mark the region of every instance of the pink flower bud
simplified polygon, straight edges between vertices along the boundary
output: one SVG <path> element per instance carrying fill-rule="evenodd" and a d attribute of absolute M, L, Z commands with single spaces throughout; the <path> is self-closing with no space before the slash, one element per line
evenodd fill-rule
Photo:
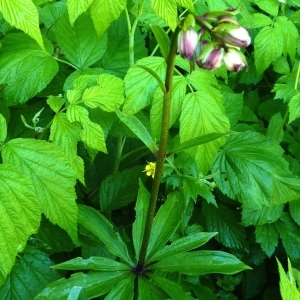
<path fill-rule="evenodd" d="M 200 42 L 200 51 L 199 49 L 200 54 L 197 56 L 196 61 L 197 65 L 201 68 L 209 70 L 213 70 L 218 68 L 222 65 L 224 54 L 224 50 L 219 43 L 207 42 L 208 41 L 204 41 Z"/>
<path fill-rule="evenodd" d="M 197 45 L 199 38 L 197 32 L 192 28 L 194 27 L 190 27 L 187 31 L 182 30 L 179 34 L 178 37 L 178 51 L 181 56 L 182 57 L 189 60 L 193 58 Z"/>
<path fill-rule="evenodd" d="M 228 48 L 224 56 L 223 61 L 226 68 L 230 71 L 237 72 L 243 69 L 247 64 L 246 59 L 243 53 L 239 50 L 235 48 Z"/>

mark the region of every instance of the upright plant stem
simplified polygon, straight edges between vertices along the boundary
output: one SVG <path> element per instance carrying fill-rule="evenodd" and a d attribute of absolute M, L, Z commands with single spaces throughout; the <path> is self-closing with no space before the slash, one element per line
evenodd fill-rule
<path fill-rule="evenodd" d="M 155 174 L 152 185 L 151 194 L 149 202 L 149 206 L 148 211 L 144 235 L 139 258 L 138 266 L 143 266 L 145 263 L 146 256 L 150 238 L 155 212 L 159 189 L 165 158 L 168 137 L 168 133 L 170 114 L 171 99 L 172 87 L 172 82 L 175 63 L 175 59 L 177 50 L 177 39 L 180 29 L 177 27 L 172 37 L 171 43 L 170 50 L 167 61 L 167 66 L 165 84 L 165 90 L 163 106 L 162 123 L 160 138 L 159 148 L 157 156 L 157 160 Z"/>

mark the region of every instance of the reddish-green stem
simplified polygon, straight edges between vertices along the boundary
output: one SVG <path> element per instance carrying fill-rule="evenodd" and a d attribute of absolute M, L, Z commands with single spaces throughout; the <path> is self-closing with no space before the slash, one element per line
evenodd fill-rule
<path fill-rule="evenodd" d="M 177 39 L 180 28 L 177 28 L 173 34 L 171 42 L 170 51 L 167 60 L 167 66 L 165 84 L 165 90 L 163 106 L 162 123 L 161 130 L 159 147 L 157 155 L 157 160 L 155 174 L 152 185 L 151 194 L 149 202 L 148 212 L 147 217 L 144 234 L 143 241 L 141 248 L 138 264 L 139 267 L 145 265 L 147 250 L 149 244 L 153 222 L 159 190 L 160 182 L 163 170 L 163 167 L 165 159 L 167 144 L 170 113 L 171 100 L 172 86 L 172 82 L 176 56 L 177 50 Z"/>

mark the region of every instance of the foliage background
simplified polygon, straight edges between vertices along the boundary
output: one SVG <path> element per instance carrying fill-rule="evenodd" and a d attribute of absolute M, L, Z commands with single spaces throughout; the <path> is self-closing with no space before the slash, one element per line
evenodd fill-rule
<path fill-rule="evenodd" d="M 289 256 L 294 267 L 298 268 L 300 260 L 300 166 L 299 26 L 300 16 L 298 1 L 254 0 L 195 1 L 185 0 L 106 1 L 102 0 L 59 1 L 39 0 L 1 0 L 0 5 L 1 18 L 0 23 L 1 41 L 0 58 L 0 131 L 1 153 L 0 178 L 0 249 L 0 299 L 33 299 L 50 283 L 71 273 L 48 268 L 54 263 L 59 263 L 78 256 L 88 258 L 93 255 L 115 259 L 105 245 L 78 223 L 78 203 L 95 208 L 113 222 L 125 242 L 129 245 L 131 225 L 134 221 L 134 203 L 138 195 L 139 178 L 149 190 L 152 180 L 141 173 L 148 161 L 155 161 L 155 153 L 160 131 L 163 94 L 157 81 L 145 68 L 151 69 L 163 82 L 166 69 L 166 53 L 171 35 L 178 23 L 178 16 L 182 17 L 189 11 L 201 16 L 208 11 L 222 11 L 231 7 L 242 9 L 237 19 L 250 32 L 252 44 L 245 53 L 250 68 L 239 73 L 228 73 L 224 67 L 212 72 L 197 68 L 190 74 L 188 62 L 177 56 L 174 75 L 168 153 L 160 192 L 159 205 L 175 190 L 179 193 L 184 202 L 180 225 L 171 240 L 205 231 L 219 233 L 203 249 L 223 250 L 234 255 L 253 269 L 235 275 L 186 276 L 180 284 L 196 298 L 205 293 L 207 299 L 228 299 L 279 298 L 279 278 L 275 256 L 284 264 Z M 203 135 L 220 134 L 203 144 Z M 162 31 L 156 27 L 164 29 L 163 39 L 158 36 Z"/>

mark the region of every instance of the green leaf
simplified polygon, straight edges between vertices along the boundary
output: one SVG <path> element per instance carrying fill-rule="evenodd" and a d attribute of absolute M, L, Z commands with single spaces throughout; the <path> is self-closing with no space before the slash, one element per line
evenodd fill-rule
<path fill-rule="evenodd" d="M 276 92 L 274 99 L 282 99 L 285 101 L 283 102 L 288 102 L 291 98 L 299 94 L 297 90 L 295 90 L 294 86 L 291 84 L 283 84 L 277 83 L 279 84 L 275 84 L 273 90 L 272 88 L 272 92 Z"/>
<path fill-rule="evenodd" d="M 133 54 L 129 55 L 133 49 L 129 49 L 129 40 L 127 19 L 123 14 L 119 19 L 111 23 L 111 24 L 107 30 L 108 40 L 107 50 L 101 60 L 96 64 L 101 67 L 108 73 L 113 74 L 123 79 L 129 67 L 133 62 L 130 60 L 133 59 Z M 137 60 L 147 56 L 147 49 L 145 46 L 145 40 L 140 30 L 135 30 L 134 39 L 134 59 Z"/>
<path fill-rule="evenodd" d="M 280 112 L 276 114 L 275 114 L 272 116 L 268 126 L 268 129 L 265 137 L 273 139 L 277 142 L 279 143 L 282 141 L 284 134 L 282 126 L 283 122 L 283 119 L 281 114 Z"/>
<path fill-rule="evenodd" d="M 162 18 L 173 31 L 174 31 L 177 25 L 177 7 L 176 0 L 164 0 L 166 1 L 158 0 L 152 0 L 152 4 L 155 14 Z"/>
<path fill-rule="evenodd" d="M 144 277 L 138 276 L 138 293 L 141 300 L 163 300 L 167 299 L 167 295 L 156 285 L 155 285 Z"/>
<path fill-rule="evenodd" d="M 151 262 L 160 260 L 168 257 L 171 255 L 177 254 L 195 249 L 203 245 L 208 242 L 211 238 L 218 234 L 217 232 L 198 232 L 200 233 L 195 233 L 185 237 L 176 240 L 170 245 L 168 245 L 163 248 L 159 251 L 154 254 L 150 259 L 147 259 L 147 263 L 151 263 Z"/>
<path fill-rule="evenodd" d="M 100 202 L 100 206 L 102 211 L 111 211 L 125 206 L 132 202 L 136 199 L 138 191 L 138 181 L 141 174 L 141 168 L 139 167 L 130 169 L 126 169 L 118 173 L 109 175 L 101 184 L 99 196 Z"/>
<path fill-rule="evenodd" d="M 105 300 L 129 300 L 133 299 L 134 295 L 134 284 L 135 276 L 132 274 L 127 277 L 123 279 L 115 286 L 114 286 L 105 298 Z"/>
<path fill-rule="evenodd" d="M 294 62 L 296 53 L 297 44 L 297 40 L 299 36 L 298 30 L 297 28 L 292 21 L 288 20 L 287 17 L 283 16 L 277 16 L 275 26 L 278 26 L 279 28 L 282 32 L 282 36 L 284 37 L 283 50 L 283 55 L 289 55 L 292 61 L 293 62 Z"/>
<path fill-rule="evenodd" d="M 125 91 L 126 97 L 123 109 L 124 113 L 129 114 L 134 114 L 149 104 L 158 85 L 157 80 L 145 70 L 141 68 L 137 68 L 134 64 L 128 71 L 128 72 L 124 79 L 125 85 Z M 161 57 L 147 57 L 138 61 L 137 64 L 144 66 L 153 70 L 158 75 L 161 80 L 164 80 L 166 64 L 165 60 Z"/>
<path fill-rule="evenodd" d="M 0 59 L 0 84 L 6 84 L 4 91 L 5 103 L 8 105 L 13 105 L 26 102 L 30 98 L 34 96 L 44 88 L 52 79 L 58 70 L 58 65 L 52 56 L 41 50 L 34 40 L 22 33 L 13 33 L 5 36 L 1 41 L 2 45 Z"/>
<path fill-rule="evenodd" d="M 107 74 L 100 74 L 97 80 L 97 86 L 93 86 L 84 90 L 82 97 L 82 101 L 88 106 L 92 108 L 100 107 L 102 110 L 110 112 L 115 111 L 116 107 L 118 107 L 123 103 L 124 99 L 123 81 L 119 78 L 113 75 Z"/>
<path fill-rule="evenodd" d="M 148 209 L 149 204 L 150 194 L 141 181 L 140 179 L 139 182 L 139 186 L 138 195 L 135 207 L 136 214 L 136 218 L 133 224 L 132 229 L 132 235 L 134 248 L 135 250 L 136 260 L 138 260 L 142 243 L 143 241 L 144 234 L 146 221 L 147 217 Z"/>
<path fill-rule="evenodd" d="M 286 251 L 288 256 L 293 260 L 298 260 L 300 255 L 300 229 L 298 225 L 294 222 L 288 213 L 284 213 L 280 218 L 280 220 L 275 223 L 275 226 L 282 240 L 283 245 Z"/>
<path fill-rule="evenodd" d="M 275 17 L 278 13 L 279 1 L 273 0 L 254 0 L 251 2 L 253 2 L 262 10 Z"/>
<path fill-rule="evenodd" d="M 81 157 L 77 156 L 77 144 L 80 139 L 80 134 L 81 128 L 79 124 L 74 122 L 73 123 L 69 122 L 65 113 L 59 113 L 54 116 L 53 122 L 51 126 L 49 140 L 53 142 L 62 148 L 64 152 L 69 159 L 70 164 L 76 175 L 76 178 L 80 180 L 84 185 L 84 165 L 83 161 Z"/>
<path fill-rule="evenodd" d="M 5 163 L 0 165 L 0 215 L 1 213 L 0 224 L 1 229 L 0 236 L 0 246 L 1 250 L 0 259 L 0 287 L 4 282 L 5 278 L 13 265 L 18 252 L 23 250 L 30 235 L 37 232 L 39 225 L 41 212 L 32 184 L 24 175 L 23 173 L 14 166 Z M 5 157 L 4 150 L 1 156 Z"/>
<path fill-rule="evenodd" d="M 249 131 L 229 136 L 221 152 L 217 154 L 212 170 L 215 174 L 214 178 L 219 188 L 232 199 L 236 199 L 248 206 L 257 209 L 261 209 L 262 205 L 277 204 L 284 203 L 299 198 L 300 192 L 300 180 L 290 172 L 287 162 L 282 158 L 283 150 L 273 139 L 268 139 L 256 132 Z"/>
<path fill-rule="evenodd" d="M 57 22 L 59 18 L 63 15 L 67 8 L 65 2 L 58 1 L 60 2 L 49 3 L 45 5 L 42 7 L 38 7 L 40 23 L 43 23 L 45 27 L 51 29 Z"/>
<path fill-rule="evenodd" d="M 166 61 L 169 54 L 170 46 L 170 42 L 168 37 L 166 33 L 162 27 L 155 23 L 151 23 L 150 26 L 151 29 L 154 35 L 157 42 L 160 47 L 161 53 Z"/>
<path fill-rule="evenodd" d="M 271 257 L 275 250 L 278 244 L 278 233 L 273 222 L 272 224 L 266 224 L 256 227 L 255 232 L 256 240 L 259 244 L 260 242 L 261 247 L 267 255 L 269 257 Z"/>
<path fill-rule="evenodd" d="M 296 223 L 300 226 L 300 200 L 295 200 L 290 202 L 289 203 L 289 209 L 291 216 Z"/>
<path fill-rule="evenodd" d="M 27 246 L 23 253 L 19 255 L 14 265 L 3 286 L 0 287 L 0 299 L 34 299 L 35 296 L 50 283 L 60 278 L 59 274 L 56 271 L 50 270 L 51 265 L 53 264 L 46 253 L 43 252 L 30 246 Z"/>
<path fill-rule="evenodd" d="M 254 41 L 254 46 L 255 52 L 254 50 L 255 64 L 256 68 L 259 74 L 263 73 L 271 63 L 281 56 L 283 49 L 283 43 L 284 43 L 282 34 L 281 29 L 277 26 L 273 27 L 267 26 L 260 30 L 256 37 Z"/>
<path fill-rule="evenodd" d="M 247 206 L 243 206 L 242 215 L 242 220 L 245 226 L 256 225 L 260 225 L 269 224 L 277 221 L 281 216 L 283 212 L 284 207 L 283 203 L 278 205 L 269 205 L 271 206 L 264 205 L 259 209 L 252 208 Z M 291 203 L 294 201 L 290 202 Z"/>
<path fill-rule="evenodd" d="M 155 142 L 146 128 L 137 117 L 133 116 L 129 116 L 123 113 L 118 110 L 116 110 L 116 112 L 121 121 L 125 124 L 130 128 L 132 132 L 134 132 L 137 137 L 147 146 L 152 153 L 156 153 L 156 144 Z"/>
<path fill-rule="evenodd" d="M 236 212 L 233 211 L 223 204 L 219 204 L 218 208 L 213 205 L 203 202 L 202 206 L 203 214 L 204 214 L 208 231 L 220 232 L 215 238 L 225 246 L 229 248 L 236 249 L 243 249 L 247 247 L 246 234 L 244 227 L 240 223 L 240 219 Z"/>
<path fill-rule="evenodd" d="M 113 228 L 112 224 L 107 220 L 98 212 L 94 209 L 90 207 L 80 205 L 79 208 L 78 223 L 80 224 L 93 233 L 105 244 L 111 253 L 121 258 L 125 261 L 131 265 L 133 265 L 133 263 L 129 256 L 127 248 L 124 242 L 121 238 L 119 234 Z"/>
<path fill-rule="evenodd" d="M 272 24 L 272 19 L 264 14 L 260 13 L 255 13 L 251 15 L 251 19 L 250 22 L 243 22 L 243 20 L 242 19 L 241 25 L 245 27 L 246 28 L 258 28 L 267 26 Z"/>
<path fill-rule="evenodd" d="M 149 258 L 153 255 L 159 250 L 166 245 L 166 244 L 179 225 L 181 221 L 181 216 L 184 204 L 184 200 L 179 193 L 175 192 L 168 195 L 166 202 L 161 206 L 154 219 L 149 243 L 147 251 L 147 258 Z"/>
<path fill-rule="evenodd" d="M 66 279 L 62 279 L 54 282 L 44 289 L 41 293 L 36 296 L 35 300 L 61 300 L 66 299 L 70 292 L 74 286 L 79 286 L 84 288 L 89 299 L 103 295 L 110 291 L 114 287 L 124 278 L 128 277 L 128 271 L 102 272 L 93 271 L 88 273 L 79 273 L 73 274 L 70 278 Z"/>
<path fill-rule="evenodd" d="M 187 94 L 184 99 L 182 111 L 180 118 L 180 141 L 183 143 L 194 138 L 213 132 L 219 132 L 224 133 L 229 130 L 229 122 L 225 114 L 221 100 L 208 93 L 205 91 L 199 91 Z M 198 165 L 201 172 L 205 174 L 208 171 L 219 148 L 224 142 L 225 138 L 219 138 L 205 144 L 201 145 L 196 148 L 189 150 L 189 154 L 194 158 Z"/>
<path fill-rule="evenodd" d="M 237 123 L 242 112 L 243 104 L 243 93 L 237 94 L 225 92 L 223 93 L 224 97 L 224 106 L 226 114 L 230 122 L 230 125 L 233 126 Z"/>
<path fill-rule="evenodd" d="M 300 93 L 296 94 L 298 95 L 293 96 L 290 100 L 288 104 L 290 114 L 289 115 L 289 123 L 290 123 L 295 120 L 299 118 L 300 116 Z"/>
<path fill-rule="evenodd" d="M 239 260 L 234 256 L 230 254 L 224 252 L 218 251 L 210 251 L 202 250 L 200 251 L 196 251 L 171 255 L 168 257 L 157 262 L 152 265 L 148 266 L 148 270 L 158 270 L 168 272 L 180 272 L 181 274 L 194 275 L 203 275 L 212 273 L 233 274 L 245 270 L 252 269 L 246 265 Z"/>
<path fill-rule="evenodd" d="M 79 17 L 76 21 L 73 26 L 70 24 L 68 15 L 66 12 L 64 16 L 59 19 L 56 25 L 56 35 L 57 41 L 62 50 L 64 54 L 69 60 L 74 65 L 79 68 L 86 68 L 92 65 L 102 57 L 106 49 L 107 45 L 107 36 L 105 35 L 99 37 L 97 34 L 92 21 L 89 14 L 84 14 Z"/>
<path fill-rule="evenodd" d="M 153 274 L 151 274 L 150 272 L 149 277 L 154 280 L 154 282 L 168 294 L 171 298 L 171 299 L 178 300 L 189 300 L 194 299 L 194 298 L 190 296 L 183 290 L 182 286 L 176 283 L 175 282 L 160 276 Z"/>
<path fill-rule="evenodd" d="M 131 270 L 131 267 L 129 266 L 111 259 L 103 257 L 91 257 L 87 259 L 84 259 L 80 257 L 75 258 L 62 263 L 53 266 L 51 267 L 55 269 L 68 270 L 91 270 L 108 271 L 112 271 Z"/>
<path fill-rule="evenodd" d="M 93 2 L 95 0 L 67 0 L 67 4 L 70 21 L 71 25 L 73 26 L 74 23 L 78 17 L 88 9 Z"/>
<path fill-rule="evenodd" d="M 288 261 L 288 276 L 285 272 L 279 260 L 276 258 L 278 266 L 280 278 L 280 289 L 281 295 L 283 300 L 300 300 L 300 293 L 298 289 L 297 290 L 297 286 L 292 278 L 293 270 L 289 258 Z"/>
<path fill-rule="evenodd" d="M 83 287 L 75 286 L 73 287 L 72 287 L 68 296 L 67 300 L 88 300 L 86 292 L 84 288 Z"/>
<path fill-rule="evenodd" d="M 10 163 L 22 171 L 22 172 L 33 183 L 35 192 L 38 198 L 42 211 L 51 222 L 58 225 L 67 231 L 75 242 L 77 239 L 77 206 L 75 200 L 76 196 L 74 186 L 76 182 L 74 173 L 69 164 L 69 160 L 58 146 L 41 140 L 25 139 L 18 138 L 10 141 L 2 147 L 2 155 L 4 163 Z"/>
<path fill-rule="evenodd" d="M 7 128 L 6 119 L 2 116 L 4 115 L 0 114 L 0 144 L 4 142 L 6 138 L 7 134 Z"/>
<path fill-rule="evenodd" d="M 47 103 L 54 112 L 57 113 L 62 107 L 65 103 L 65 99 L 61 97 L 57 96 L 49 96 L 47 100 Z"/>
<path fill-rule="evenodd" d="M 90 9 L 91 16 L 98 35 L 102 35 L 107 29 L 112 21 L 118 19 L 122 11 L 125 9 L 126 5 L 126 0 L 101 0 L 97 1 L 94 1 L 91 6 Z"/>
<path fill-rule="evenodd" d="M 39 18 L 38 11 L 36 7 L 31 0 L 10 0 L 8 1 L 4 0 L 0 0 L 0 11 L 7 22 L 11 25 L 23 31 L 35 40 L 39 46 L 43 51 L 45 50 L 44 46 L 43 41 L 39 27 Z"/>

